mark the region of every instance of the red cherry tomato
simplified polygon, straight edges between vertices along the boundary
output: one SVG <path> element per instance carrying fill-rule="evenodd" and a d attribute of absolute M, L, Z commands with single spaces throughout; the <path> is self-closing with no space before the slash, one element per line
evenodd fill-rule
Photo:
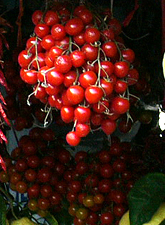
<path fill-rule="evenodd" d="M 100 87 L 96 86 L 90 86 L 86 88 L 85 93 L 85 97 L 87 101 L 91 104 L 93 104 L 99 102 L 103 96 L 104 92 L 103 94 L 103 91 Z"/>

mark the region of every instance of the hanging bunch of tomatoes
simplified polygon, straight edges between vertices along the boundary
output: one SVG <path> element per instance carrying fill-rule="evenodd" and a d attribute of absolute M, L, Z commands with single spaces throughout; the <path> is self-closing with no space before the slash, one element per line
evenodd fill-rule
<path fill-rule="evenodd" d="M 32 92 L 29 96 L 33 95 L 43 103 L 45 104 L 48 112 L 52 112 L 56 110 L 60 111 L 61 118 L 64 122 L 69 124 L 73 122 L 73 128 L 66 136 L 66 140 L 70 146 L 77 146 L 83 137 L 87 136 L 92 129 L 98 128 L 102 129 L 105 134 L 110 135 L 116 130 L 118 119 L 126 113 L 128 120 L 131 118 L 129 114 L 130 104 L 130 96 L 129 87 L 137 83 L 139 76 L 138 70 L 134 66 L 135 54 L 133 50 L 126 47 L 119 35 L 120 35 L 122 28 L 118 20 L 112 17 L 110 11 L 105 10 L 98 14 L 96 9 L 90 9 L 84 4 L 78 4 L 73 7 L 68 3 L 56 3 L 56 4 L 45 11 L 37 10 L 33 13 L 32 18 L 34 26 L 34 31 L 31 37 L 26 41 L 26 48 L 19 53 L 18 60 L 20 67 L 20 76 L 24 82 L 32 86 Z"/>

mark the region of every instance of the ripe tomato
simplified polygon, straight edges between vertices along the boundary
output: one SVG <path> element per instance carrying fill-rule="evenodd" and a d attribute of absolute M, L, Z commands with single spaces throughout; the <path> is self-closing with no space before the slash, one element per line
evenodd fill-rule
<path fill-rule="evenodd" d="M 42 210 L 46 210 L 50 207 L 50 203 L 49 199 L 45 198 L 39 198 L 38 201 L 38 208 Z"/>
<path fill-rule="evenodd" d="M 39 23 L 35 26 L 34 30 L 35 34 L 40 38 L 42 38 L 47 35 L 48 35 L 50 30 L 49 26 L 43 23 Z"/>
<path fill-rule="evenodd" d="M 85 93 L 85 97 L 88 102 L 88 103 L 93 104 L 99 102 L 103 96 L 103 94 L 104 94 L 102 89 L 100 87 L 96 86 L 90 86 L 86 88 Z"/>
<path fill-rule="evenodd" d="M 18 172 L 24 172 L 27 168 L 28 167 L 27 164 L 26 159 L 21 158 L 23 159 L 18 159 L 16 162 L 15 167 Z"/>
<path fill-rule="evenodd" d="M 123 94 L 127 89 L 128 85 L 127 82 L 123 81 L 124 80 L 117 79 L 115 84 L 114 87 L 114 91 L 119 94 Z"/>
<path fill-rule="evenodd" d="M 5 183 L 7 183 L 9 180 L 9 176 L 5 171 L 1 171 L 0 174 L 0 182 Z"/>
<path fill-rule="evenodd" d="M 63 39 L 66 35 L 65 27 L 61 24 L 56 24 L 52 26 L 51 29 L 51 34 L 53 38 L 55 41 L 59 41 L 63 40 Z"/>
<path fill-rule="evenodd" d="M 112 99 L 111 108 L 112 106 L 113 111 L 119 114 L 123 114 L 127 112 L 129 110 L 130 106 L 129 100 L 125 98 L 121 97 L 116 97 Z"/>
<path fill-rule="evenodd" d="M 100 100 L 99 102 L 92 105 L 93 110 L 98 113 L 102 113 L 106 111 L 108 109 L 109 105 L 109 104 L 108 100 Z"/>
<path fill-rule="evenodd" d="M 77 75 L 76 71 L 72 70 L 69 71 L 69 72 L 64 75 L 64 79 L 63 84 L 64 82 L 65 87 L 70 87 L 68 86 L 74 85 L 72 84 L 76 81 Z"/>
<path fill-rule="evenodd" d="M 57 13 L 51 10 L 49 10 L 45 13 L 44 18 L 44 20 L 45 24 L 49 26 L 53 26 L 53 25 L 58 23 L 59 22 L 59 18 Z"/>
<path fill-rule="evenodd" d="M 90 108 L 82 106 L 77 106 L 74 111 L 74 119 L 78 121 L 80 123 L 84 123 L 89 122 L 91 114 L 91 112 Z"/>
<path fill-rule="evenodd" d="M 49 182 L 51 178 L 52 173 L 51 172 L 50 168 L 46 167 L 44 167 L 39 170 L 38 171 L 37 177 L 39 182 L 42 183 Z"/>
<path fill-rule="evenodd" d="M 59 161 L 64 164 L 65 164 L 69 163 L 71 159 L 71 155 L 69 151 L 65 149 L 61 149 L 60 152 L 60 154 L 58 156 Z"/>
<path fill-rule="evenodd" d="M 76 44 L 80 46 L 83 46 L 85 44 L 84 33 L 83 31 L 81 32 L 77 35 L 73 36 L 73 39 Z"/>
<path fill-rule="evenodd" d="M 58 86 L 62 84 L 64 80 L 64 75 L 60 72 L 56 70 L 58 69 L 52 69 L 46 73 L 46 78 L 48 83 L 53 86 Z"/>
<path fill-rule="evenodd" d="M 39 167 L 40 163 L 40 159 L 37 155 L 33 154 L 35 155 L 28 156 L 27 161 L 27 165 L 31 168 L 35 168 Z"/>
<path fill-rule="evenodd" d="M 107 41 L 109 42 L 105 42 L 102 44 L 102 48 L 106 56 L 112 58 L 116 56 L 118 52 L 116 44 L 112 41 Z"/>
<path fill-rule="evenodd" d="M 89 211 L 88 216 L 86 219 L 86 223 L 90 225 L 94 225 L 98 223 L 97 222 L 99 221 L 98 215 L 94 212 Z"/>
<path fill-rule="evenodd" d="M 73 18 L 68 21 L 67 22 L 65 25 L 65 29 L 66 33 L 72 36 L 78 35 L 84 28 L 84 26 L 83 21 L 79 18 Z"/>
<path fill-rule="evenodd" d="M 103 89 L 105 93 L 103 93 L 107 96 L 111 95 L 113 91 L 114 87 L 113 82 L 110 81 L 105 79 L 100 79 L 100 82 L 101 86 Z"/>
<path fill-rule="evenodd" d="M 46 198 L 50 197 L 53 191 L 52 187 L 48 184 L 43 184 L 40 189 L 40 192 L 43 198 Z"/>
<path fill-rule="evenodd" d="M 121 204 L 125 202 L 126 198 L 125 194 L 120 190 L 111 190 L 110 194 L 109 192 L 110 198 L 110 199 L 116 203 L 117 204 Z"/>
<path fill-rule="evenodd" d="M 28 187 L 27 191 L 28 195 L 28 197 L 29 199 L 38 198 L 38 197 L 40 193 L 40 185 L 36 183 L 35 182 L 32 186 Z"/>
<path fill-rule="evenodd" d="M 119 78 L 123 78 L 127 76 L 129 69 L 129 64 L 125 61 L 118 61 L 120 62 L 116 62 L 114 65 L 114 74 Z"/>
<path fill-rule="evenodd" d="M 25 69 L 28 69 L 28 67 L 31 61 L 32 61 L 33 55 L 29 52 L 27 51 L 29 50 L 23 50 L 19 53 L 18 58 L 18 62 L 21 67 Z"/>
<path fill-rule="evenodd" d="M 122 154 L 122 144 L 121 146 L 120 142 L 114 142 L 116 143 L 112 143 L 110 147 L 110 153 L 109 151 L 110 155 L 119 156 Z"/>
<path fill-rule="evenodd" d="M 122 173 L 124 170 L 125 172 L 126 166 L 126 164 L 124 160 L 120 159 L 116 159 L 113 163 L 113 165 L 112 165 L 115 172 Z"/>
<path fill-rule="evenodd" d="M 27 156 L 33 155 L 37 153 L 37 148 L 36 143 L 32 140 L 27 140 L 26 143 L 24 143 L 22 147 L 23 153 Z"/>
<path fill-rule="evenodd" d="M 99 41 L 100 37 L 100 32 L 97 28 L 93 27 L 90 27 L 86 29 L 84 34 L 84 38 L 87 43 L 92 43 L 93 44 L 95 42 Z"/>
<path fill-rule="evenodd" d="M 112 181 L 109 179 L 101 179 L 98 184 L 98 186 L 99 192 L 103 193 L 107 193 L 110 192 L 110 191 L 112 187 Z"/>
<path fill-rule="evenodd" d="M 131 63 L 133 63 L 135 59 L 135 54 L 133 50 L 129 48 L 125 49 L 124 48 L 121 52 L 123 59 Z"/>
<path fill-rule="evenodd" d="M 134 68 L 131 69 L 130 68 L 126 77 L 128 85 L 133 85 L 137 83 L 139 78 L 139 72 Z"/>
<path fill-rule="evenodd" d="M 72 146 L 76 146 L 80 143 L 81 139 L 76 133 L 75 131 L 70 131 L 66 136 L 66 140 L 68 144 Z"/>
<path fill-rule="evenodd" d="M 114 220 L 114 216 L 113 216 L 112 212 L 103 212 L 100 217 L 100 219 L 101 223 L 106 225 L 107 224 L 112 224 L 113 220 Z"/>
<path fill-rule="evenodd" d="M 71 192 L 76 193 L 80 192 L 82 188 L 82 185 L 80 181 L 78 180 L 74 180 L 70 182 L 69 185 L 69 189 Z"/>
<path fill-rule="evenodd" d="M 13 171 L 11 174 L 11 167 L 10 170 L 9 172 L 10 172 L 9 176 L 9 180 L 11 184 L 15 184 L 19 181 L 21 181 L 22 177 L 22 175 L 20 173 L 16 172 Z"/>
<path fill-rule="evenodd" d="M 132 126 L 132 121 L 131 120 L 127 121 L 126 119 L 123 119 L 119 122 L 118 127 L 120 131 L 120 132 L 125 133 L 127 133 L 131 130 Z"/>
<path fill-rule="evenodd" d="M 106 163 L 100 166 L 100 175 L 104 178 L 109 178 L 113 176 L 114 172 L 113 167 L 108 163 Z"/>
<path fill-rule="evenodd" d="M 26 42 L 26 48 L 28 51 L 29 52 L 33 54 L 33 56 L 36 52 L 37 50 L 37 53 L 42 52 L 43 49 L 41 45 L 41 40 L 40 40 L 36 37 L 30 37 Z"/>
<path fill-rule="evenodd" d="M 83 151 L 78 151 L 77 153 L 76 151 L 75 158 L 75 162 L 77 163 L 85 159 L 86 159 L 87 155 L 88 156 L 87 152 Z"/>
<path fill-rule="evenodd" d="M 27 191 L 27 187 L 28 189 L 27 183 L 23 181 L 18 181 L 16 184 L 16 191 L 22 194 L 26 193 Z"/>
<path fill-rule="evenodd" d="M 41 19 L 42 19 L 43 13 L 41 10 L 35 10 L 33 14 L 32 15 L 32 21 L 34 25 L 38 25 L 36 24 L 40 23 Z"/>
<path fill-rule="evenodd" d="M 47 50 L 51 49 L 51 46 L 52 48 L 55 44 L 55 42 L 53 36 L 49 34 L 49 35 L 44 36 L 41 42 L 41 45 L 43 49 Z"/>
<path fill-rule="evenodd" d="M 108 23 L 110 28 L 114 30 L 113 31 L 115 35 L 116 36 L 117 36 L 121 33 L 122 29 L 122 27 L 120 21 L 115 18 L 111 18 Z"/>
<path fill-rule="evenodd" d="M 66 181 L 62 179 L 63 180 L 60 180 L 56 183 L 55 188 L 55 190 L 59 193 L 63 195 L 66 194 L 68 185 Z"/>
<path fill-rule="evenodd" d="M 96 187 L 98 185 L 99 179 L 97 175 L 95 174 L 89 174 L 85 179 L 85 185 L 88 187 Z"/>
<path fill-rule="evenodd" d="M 73 121 L 74 119 L 74 107 L 70 106 L 63 106 L 60 111 L 61 118 L 65 123 L 69 123 Z"/>
<path fill-rule="evenodd" d="M 78 17 L 81 18 L 81 19 L 85 25 L 90 24 L 93 20 L 93 15 L 91 11 L 86 8 L 87 9 L 84 9 L 81 11 L 82 12 L 78 14 Z"/>
<path fill-rule="evenodd" d="M 85 62 L 86 57 L 84 52 L 80 50 L 74 50 L 76 51 L 72 51 L 70 54 L 70 56 L 72 63 L 72 65 L 77 68 L 77 67 L 81 67 Z"/>
<path fill-rule="evenodd" d="M 72 61 L 70 56 L 68 55 L 62 55 L 58 56 L 55 60 L 54 64 L 57 71 L 61 73 L 65 73 L 69 72 L 70 68 L 71 70 L 72 65 Z"/>
<path fill-rule="evenodd" d="M 118 216 L 117 217 L 121 218 L 126 211 L 127 208 L 126 207 L 124 204 L 116 204 L 115 206 L 114 204 L 113 210 L 114 216 Z"/>
<path fill-rule="evenodd" d="M 89 134 L 90 130 L 90 126 L 87 124 L 83 123 L 79 123 L 77 124 L 76 125 L 75 130 L 76 134 L 80 137 L 85 137 Z"/>
<path fill-rule="evenodd" d="M 31 169 L 27 169 L 24 174 L 25 178 L 28 182 L 34 182 L 36 180 L 37 176 L 37 172 L 34 170 L 30 168 Z"/>
<path fill-rule="evenodd" d="M 112 134 L 116 129 L 116 125 L 117 127 L 116 122 L 116 121 L 109 119 L 103 119 L 101 122 L 101 127 L 104 133 L 108 135 Z"/>
<path fill-rule="evenodd" d="M 110 151 L 106 150 L 101 150 L 98 154 L 99 159 L 101 163 L 109 163 L 111 159 Z"/>
<path fill-rule="evenodd" d="M 86 71 L 82 73 L 81 73 L 79 77 L 79 81 L 81 86 L 84 88 L 86 88 L 90 86 L 90 85 L 94 85 L 95 84 L 97 80 L 97 76 L 95 72 L 91 71 Z"/>
<path fill-rule="evenodd" d="M 57 205 L 59 205 L 61 203 L 62 199 L 62 197 L 60 193 L 53 191 L 55 192 L 52 192 L 50 197 L 49 198 L 50 203 L 52 206 Z"/>
<path fill-rule="evenodd" d="M 85 54 L 86 58 L 86 60 L 91 61 L 93 61 L 97 59 L 98 53 L 98 47 L 92 46 L 91 44 L 87 43 L 83 45 L 81 49 Z"/>
<path fill-rule="evenodd" d="M 76 166 L 76 172 L 81 175 L 85 174 L 88 170 L 89 168 L 88 164 L 87 163 L 83 161 L 79 161 Z"/>
<path fill-rule="evenodd" d="M 67 90 L 66 94 L 68 99 L 71 104 L 76 105 L 80 103 L 84 100 L 84 94 L 85 96 L 84 90 L 81 86 L 77 85 L 72 85 L 74 86 L 70 86 Z"/>

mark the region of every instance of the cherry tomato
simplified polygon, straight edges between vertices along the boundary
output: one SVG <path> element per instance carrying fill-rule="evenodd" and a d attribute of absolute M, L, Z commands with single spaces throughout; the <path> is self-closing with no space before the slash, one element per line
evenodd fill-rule
<path fill-rule="evenodd" d="M 34 30 L 35 34 L 40 38 L 42 38 L 47 35 L 48 35 L 50 30 L 49 26 L 43 23 L 39 23 L 35 26 Z"/>
<path fill-rule="evenodd" d="M 37 200 L 33 199 L 29 199 L 31 200 L 28 200 L 28 209 L 32 211 L 37 211 L 38 209 L 38 207 Z"/>
<path fill-rule="evenodd" d="M 90 24 L 93 20 L 93 15 L 90 10 L 89 10 L 86 8 L 82 10 L 81 13 L 78 14 L 78 17 L 81 18 L 81 19 L 85 25 Z"/>
<path fill-rule="evenodd" d="M 62 199 L 62 197 L 60 193 L 54 191 L 53 193 L 52 191 L 50 198 L 49 196 L 49 200 L 52 206 L 57 205 L 59 205 L 61 203 Z"/>
<path fill-rule="evenodd" d="M 9 180 L 11 184 L 15 184 L 19 181 L 21 181 L 22 177 L 22 175 L 20 173 L 16 172 L 13 171 L 12 174 L 8 174 L 11 176 L 9 176 Z M 11 171 L 10 170 L 10 172 L 11 172 Z"/>
<path fill-rule="evenodd" d="M 87 101 L 91 104 L 93 104 L 99 102 L 103 96 L 104 92 L 103 94 L 103 91 L 100 87 L 96 86 L 90 86 L 86 88 L 85 93 L 85 97 Z"/>
<path fill-rule="evenodd" d="M 83 101 L 85 93 L 84 94 L 84 90 L 81 86 L 77 85 L 72 85 L 74 86 L 70 86 L 67 90 L 66 95 L 67 93 L 67 97 L 70 103 L 74 105 L 81 103 Z"/>
<path fill-rule="evenodd" d="M 44 36 L 41 42 L 41 45 L 43 49 L 47 50 L 51 49 L 51 46 L 52 48 L 55 44 L 55 43 L 54 39 L 52 35 L 47 35 L 45 36 Z"/>
<path fill-rule="evenodd" d="M 139 76 L 139 72 L 134 68 L 131 69 L 130 68 L 126 77 L 127 81 L 127 82 L 129 86 L 132 85 L 136 84 L 138 82 Z"/>
<path fill-rule="evenodd" d="M 90 27 L 86 29 L 84 34 L 84 38 L 87 43 L 92 43 L 93 44 L 95 42 L 99 41 L 100 37 L 100 32 L 97 28 L 93 27 Z"/>
<path fill-rule="evenodd" d="M 78 121 L 80 123 L 84 123 L 89 122 L 91 114 L 91 112 L 90 108 L 81 106 L 77 106 L 74 111 L 74 119 Z"/>
<path fill-rule="evenodd" d="M 45 13 L 44 18 L 44 23 L 45 21 L 46 25 L 51 26 L 53 26 L 53 25 L 58 23 L 59 22 L 59 18 L 57 13 L 51 10 L 49 10 Z"/>
<path fill-rule="evenodd" d="M 119 94 L 123 94 L 127 89 L 128 85 L 127 82 L 123 81 L 124 80 L 117 79 L 115 84 L 114 87 L 114 91 Z"/>
<path fill-rule="evenodd" d="M 112 181 L 109 179 L 104 179 L 100 180 L 98 184 L 98 188 L 101 193 L 106 193 L 110 192 L 112 185 Z"/>
<path fill-rule="evenodd" d="M 64 77 L 62 73 L 58 71 L 56 70 L 58 69 L 52 69 L 46 73 L 46 78 L 48 83 L 53 86 L 58 86 L 62 84 L 64 80 Z"/>
<path fill-rule="evenodd" d="M 98 53 L 98 47 L 92 46 L 91 44 L 87 43 L 83 45 L 81 49 L 85 54 L 86 58 L 86 60 L 91 61 L 93 61 L 97 59 Z"/>
<path fill-rule="evenodd" d="M 124 170 L 125 172 L 126 166 L 126 164 L 124 160 L 120 159 L 116 159 L 113 163 L 113 165 L 112 165 L 115 172 L 122 173 Z"/>
<path fill-rule="evenodd" d="M 104 133 L 108 135 L 112 134 L 116 129 L 116 125 L 117 127 L 116 122 L 116 121 L 109 119 L 103 119 L 101 122 L 101 127 Z"/>
<path fill-rule="evenodd" d="M 113 216 L 112 212 L 103 212 L 100 217 L 100 220 L 102 224 L 112 224 L 113 220 L 114 220 L 114 216 Z"/>
<path fill-rule="evenodd" d="M 85 220 L 87 218 L 88 214 L 88 210 L 85 208 L 79 208 L 76 212 L 76 216 L 78 219 Z"/>
<path fill-rule="evenodd" d="M 66 136 L 66 140 L 68 144 L 72 146 L 76 146 L 80 143 L 81 139 L 76 133 L 75 131 L 70 131 Z"/>
<path fill-rule="evenodd" d="M 100 175 L 104 178 L 109 178 L 113 176 L 114 172 L 113 167 L 108 163 L 101 165 L 100 168 Z"/>
<path fill-rule="evenodd" d="M 70 56 L 72 63 L 72 65 L 77 68 L 78 67 L 80 67 L 85 63 L 86 57 L 84 52 L 79 50 L 74 50 L 76 51 L 72 51 L 70 54 Z"/>
<path fill-rule="evenodd" d="M 78 151 L 77 153 L 76 151 L 75 158 L 75 162 L 77 163 L 81 161 L 82 161 L 87 158 L 88 155 L 87 152 L 83 151 Z"/>
<path fill-rule="evenodd" d="M 16 184 L 16 191 L 22 194 L 26 193 L 28 187 L 26 182 L 22 181 L 18 181 Z"/>
<path fill-rule="evenodd" d="M 23 50 L 19 53 L 18 58 L 18 62 L 21 67 L 25 69 L 28 69 L 28 67 L 31 61 L 32 61 L 33 55 L 29 52 L 27 50 Z"/>
<path fill-rule="evenodd" d="M 74 180 L 70 182 L 69 185 L 69 190 L 74 193 L 77 193 L 81 191 L 82 187 L 82 186 L 81 182 L 77 180 Z"/>
<path fill-rule="evenodd" d="M 51 173 L 52 175 L 50 168 L 46 167 L 41 168 L 38 172 L 37 177 L 39 182 L 42 183 L 49 182 L 51 177 Z"/>
<path fill-rule="evenodd" d="M 86 173 L 88 171 L 89 167 L 87 163 L 83 161 L 79 161 L 76 166 L 76 170 L 78 173 L 78 174 L 82 175 Z"/>
<path fill-rule="evenodd" d="M 121 97 L 116 97 L 112 99 L 112 103 L 111 106 L 114 111 L 115 112 L 119 114 L 123 114 L 127 112 L 129 110 L 130 106 L 129 100 L 125 98 Z"/>
<path fill-rule="evenodd" d="M 92 195 L 88 195 L 84 197 L 83 201 L 83 205 L 88 208 L 93 207 L 95 203 L 94 200 L 94 196 Z"/>
<path fill-rule="evenodd" d="M 69 123 L 73 121 L 74 119 L 74 107 L 70 106 L 63 106 L 60 111 L 60 114 L 62 119 L 65 123 Z"/>
<path fill-rule="evenodd" d="M 87 124 L 81 123 L 77 123 L 79 124 L 76 124 L 75 130 L 76 134 L 80 137 L 85 137 L 89 134 L 90 130 L 90 126 Z"/>
<path fill-rule="evenodd" d="M 125 60 L 126 60 L 131 63 L 133 63 L 135 59 L 135 54 L 133 50 L 129 48 L 125 49 L 124 48 L 121 52 L 122 56 L 124 59 Z"/>
<path fill-rule="evenodd" d="M 39 198 L 38 201 L 38 208 L 42 210 L 46 210 L 50 207 L 50 203 L 49 199 L 45 198 Z"/>
<path fill-rule="evenodd" d="M 70 56 L 68 55 L 62 55 L 58 56 L 55 60 L 54 64 L 57 71 L 61 73 L 65 73 L 69 72 L 70 68 L 71 70 L 72 65 L 72 61 Z"/>
<path fill-rule="evenodd" d="M 46 198 L 50 197 L 53 191 L 51 186 L 48 184 L 43 184 L 40 189 L 40 194 L 41 192 L 42 197 Z"/>
<path fill-rule="evenodd" d="M 34 170 L 30 168 L 31 169 L 28 169 L 26 170 L 24 175 L 26 180 L 29 182 L 34 182 L 36 180 L 37 176 L 37 172 Z"/>
<path fill-rule="evenodd" d="M 64 37 L 65 39 L 66 34 L 65 27 L 61 24 L 56 24 L 52 26 L 51 29 L 51 34 L 53 38 L 55 41 L 59 41 L 63 40 Z"/>
<path fill-rule="evenodd" d="M 65 25 L 65 30 L 67 33 L 68 34 L 72 36 L 78 35 L 83 29 L 84 27 L 83 21 L 79 18 L 73 18 L 68 21 L 67 22 Z"/>
<path fill-rule="evenodd" d="M 35 10 L 33 14 L 32 15 L 32 21 L 34 25 L 38 25 L 36 24 L 40 23 L 41 19 L 42 19 L 43 13 L 41 10 Z"/>
<path fill-rule="evenodd" d="M 120 62 L 116 62 L 114 65 L 114 74 L 119 78 L 123 78 L 127 76 L 129 69 L 129 64 L 125 61 L 118 61 Z"/>
<path fill-rule="evenodd" d="M 104 202 L 105 198 L 103 194 L 99 193 L 94 196 L 94 200 L 95 204 L 102 204 Z"/>
<path fill-rule="evenodd" d="M 116 56 L 118 51 L 117 48 L 116 44 L 112 41 L 107 41 L 109 42 L 105 42 L 102 44 L 102 48 L 106 56 L 112 58 Z"/>
<path fill-rule="evenodd" d="M 43 49 L 41 45 L 41 40 L 40 40 L 36 37 L 30 37 L 26 42 L 26 48 L 28 51 L 29 52 L 33 54 L 35 54 L 37 50 L 37 54 L 38 53 L 41 52 L 42 52 Z"/>
<path fill-rule="evenodd" d="M 81 73 L 79 77 L 79 81 L 81 86 L 84 88 L 86 88 L 90 86 L 90 85 L 94 85 L 95 84 L 97 80 L 97 76 L 95 72 L 91 71 L 86 71 L 82 73 Z"/>

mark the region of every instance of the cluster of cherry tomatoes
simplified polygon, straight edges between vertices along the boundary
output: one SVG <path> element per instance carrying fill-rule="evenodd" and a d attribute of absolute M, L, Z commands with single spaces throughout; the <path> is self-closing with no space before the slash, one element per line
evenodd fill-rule
<path fill-rule="evenodd" d="M 67 209 L 69 214 L 73 217 L 74 225 L 81 224 L 95 225 L 98 224 L 117 224 L 122 215 L 127 209 L 127 194 L 134 184 L 134 177 L 132 177 L 130 160 L 132 154 L 130 142 L 122 142 L 116 137 L 112 137 L 112 141 L 111 146 L 107 146 L 98 152 L 93 153 L 89 153 L 85 151 L 79 151 L 73 156 L 60 144 L 56 144 L 56 136 L 51 128 L 43 129 L 35 127 L 30 130 L 28 135 L 23 135 L 18 142 L 18 147 L 14 148 L 10 158 L 4 158 L 7 168 L 7 172 L 3 171 L 0 172 L 0 181 L 8 184 L 11 189 L 21 194 L 27 194 L 27 206 L 30 210 L 39 214 L 43 215 L 43 212 L 49 211 L 54 213 L 59 212 L 65 207 L 63 203 L 67 201 Z"/>
<path fill-rule="evenodd" d="M 135 54 L 132 49 L 126 48 L 122 40 L 119 36 L 121 32 L 122 28 L 118 20 L 111 17 L 111 13 L 106 9 L 101 15 L 95 12 L 84 5 L 77 5 L 73 8 L 69 3 L 60 3 L 44 12 L 40 10 L 36 10 L 32 16 L 32 21 L 35 26 L 33 35 L 27 40 L 25 49 L 21 51 L 18 57 L 18 62 L 20 66 L 20 76 L 23 81 L 33 87 L 33 92 L 30 94 L 33 95 L 52 110 L 59 110 L 62 120 L 66 123 L 74 123 L 73 130 L 66 135 L 66 139 L 69 145 L 73 146 L 77 146 L 83 137 L 87 136 L 93 127 L 99 127 L 108 135 L 112 134 L 115 130 L 117 126 L 117 119 L 128 112 L 130 108 L 129 93 L 128 87 L 136 84 L 139 78 L 139 73 L 133 64 L 135 59 Z"/>

